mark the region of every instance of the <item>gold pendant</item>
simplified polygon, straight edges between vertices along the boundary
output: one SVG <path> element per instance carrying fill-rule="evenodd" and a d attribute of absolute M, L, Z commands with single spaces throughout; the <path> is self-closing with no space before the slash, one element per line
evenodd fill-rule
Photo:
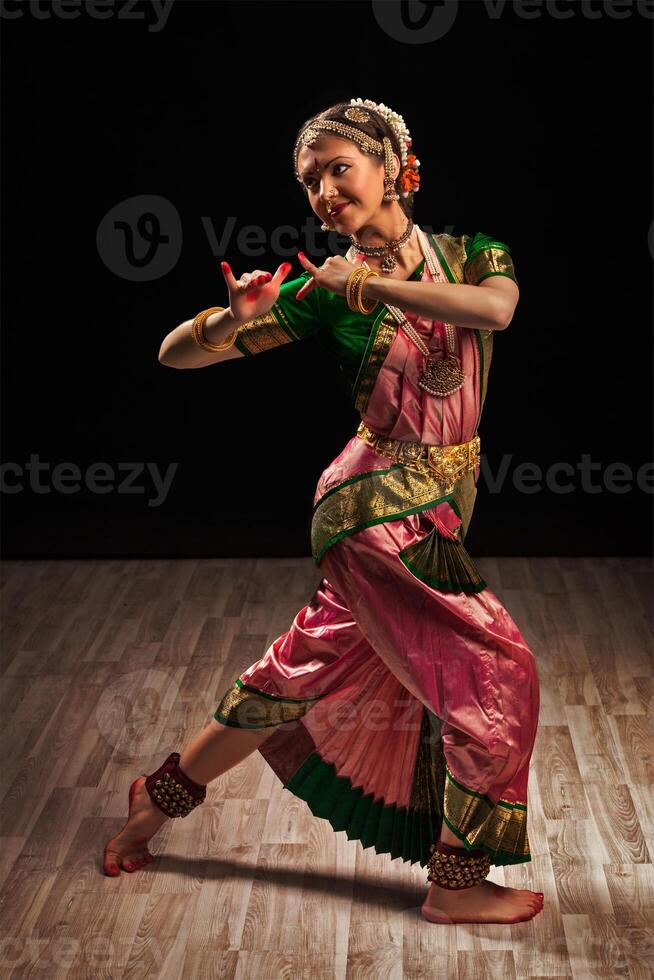
<path fill-rule="evenodd" d="M 466 377 L 461 370 L 456 357 L 449 352 L 441 359 L 437 359 L 431 356 L 427 358 L 424 369 L 418 380 L 418 385 L 429 394 L 440 397 L 445 397 L 452 394 L 463 386 Z"/>
<path fill-rule="evenodd" d="M 381 264 L 380 269 L 382 273 L 393 273 L 396 268 L 396 261 L 394 253 L 388 253 L 384 258 Z"/>

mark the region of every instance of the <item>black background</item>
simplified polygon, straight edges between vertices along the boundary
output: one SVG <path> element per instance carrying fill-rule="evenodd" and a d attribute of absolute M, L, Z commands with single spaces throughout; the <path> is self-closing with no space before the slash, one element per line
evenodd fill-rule
<path fill-rule="evenodd" d="M 4 3 L 3 9 L 3 493 L 3 555 L 9 557 L 308 556 L 311 504 L 317 479 L 355 431 L 358 420 L 335 364 L 312 339 L 199 370 L 178 371 L 158 364 L 158 349 L 165 334 L 206 306 L 228 304 L 219 259 L 228 258 L 236 275 L 290 259 L 299 276 L 298 247 L 320 264 L 330 252 L 323 232 L 312 247 L 302 228 L 315 220 L 291 171 L 291 151 L 298 127 L 312 114 L 339 100 L 362 97 L 387 104 L 405 117 L 422 170 L 414 218 L 427 231 L 494 235 L 510 245 L 522 295 L 509 330 L 497 335 L 480 433 L 487 472 L 495 473 L 507 453 L 509 471 L 500 493 L 491 492 L 483 473 L 467 546 L 472 555 L 643 555 L 651 553 L 652 494 L 636 487 L 636 470 L 652 459 L 652 359 L 651 28 L 645 5 L 557 2 L 561 18 L 539 5 L 492 4 L 460 2 L 448 31 L 427 43 L 409 43 L 379 24 L 374 3 L 175 2 L 159 31 L 151 2 L 105 4 L 106 20 L 70 5 Z M 125 255 L 125 233 L 108 234 L 106 214 L 129 198 L 160 196 L 179 217 L 179 230 L 160 211 L 169 254 L 180 254 L 161 275 L 165 247 L 149 261 L 148 243 L 135 231 L 132 264 Z M 597 465 L 592 482 L 601 487 L 606 467 L 619 461 L 632 469 L 628 492 L 589 492 L 577 470 L 568 493 L 519 491 L 511 478 L 520 463 L 579 465 L 585 455 Z M 178 464 L 166 499 L 157 507 L 147 463 Z M 62 493 L 52 471 L 63 462 L 79 466 L 82 476 L 78 492 Z M 115 470 L 106 494 L 85 486 L 86 468 L 101 461 Z M 242 255 L 236 237 L 248 225 L 258 226 L 265 243 L 259 256 Z M 443 4 L 388 4 L 415 21 L 443 16 Z M 217 236 L 234 226 L 223 250 L 213 251 L 206 230 L 211 222 Z M 24 468 L 33 455 L 43 464 L 38 493 Z M 284 224 L 295 230 L 273 247 L 272 232 Z M 330 250 L 344 253 L 350 241 L 340 238 Z M 130 491 L 121 484 L 134 466 Z"/>

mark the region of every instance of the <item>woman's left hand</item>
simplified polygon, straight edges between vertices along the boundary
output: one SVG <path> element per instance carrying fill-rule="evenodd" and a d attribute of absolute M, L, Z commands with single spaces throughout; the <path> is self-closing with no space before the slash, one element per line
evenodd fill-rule
<path fill-rule="evenodd" d="M 328 256 L 322 266 L 317 266 L 310 262 L 302 252 L 298 252 L 298 257 L 305 270 L 311 273 L 312 278 L 305 283 L 296 294 L 296 299 L 301 300 L 318 285 L 338 295 L 345 297 L 347 280 L 360 261 L 356 263 L 351 263 L 342 256 Z M 360 260 L 366 257 L 363 253 L 359 253 Z"/>

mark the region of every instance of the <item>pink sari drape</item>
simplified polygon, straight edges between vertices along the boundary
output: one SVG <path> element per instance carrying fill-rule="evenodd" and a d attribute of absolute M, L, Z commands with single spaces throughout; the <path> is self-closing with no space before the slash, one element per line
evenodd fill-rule
<path fill-rule="evenodd" d="M 484 847 L 497 865 L 531 860 L 526 825 L 528 773 L 539 713 L 539 685 L 535 659 L 511 616 L 488 585 L 473 593 L 435 588 L 415 576 L 399 554 L 437 528 L 443 536 L 456 532 L 462 521 L 448 500 L 416 513 L 371 525 L 346 536 L 329 547 L 319 564 L 324 576 L 307 605 L 299 611 L 289 629 L 270 644 L 263 657 L 239 675 L 243 690 L 286 707 L 306 702 L 303 715 L 283 724 L 259 750 L 288 788 L 307 801 L 313 812 L 379 851 L 423 863 L 443 819 L 467 847 Z M 462 390 L 443 400 L 424 394 L 417 384 L 423 357 L 403 331 L 398 330 L 380 370 L 363 419 L 376 432 L 396 438 L 439 445 L 465 442 L 474 436 L 480 411 L 479 352 L 472 331 L 456 328 L 457 350 L 468 378 Z M 393 465 L 355 435 L 320 477 L 313 503 L 351 477 Z M 408 317 L 431 348 L 442 346 L 443 325 L 407 312 Z M 228 694 L 215 714 L 218 720 L 233 725 Z M 428 756 L 423 755 L 426 717 L 433 723 Z M 423 279 L 431 278 L 426 263 Z"/>

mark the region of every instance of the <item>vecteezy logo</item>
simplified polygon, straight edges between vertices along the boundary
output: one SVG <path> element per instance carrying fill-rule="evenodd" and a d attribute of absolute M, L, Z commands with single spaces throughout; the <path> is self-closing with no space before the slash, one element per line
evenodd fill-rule
<path fill-rule="evenodd" d="M 75 20 L 84 14 L 95 20 L 104 20 L 115 17 L 119 20 L 148 22 L 147 31 L 155 33 L 161 31 L 166 25 L 174 0 L 151 0 L 145 3 L 145 10 L 134 10 L 139 0 L 126 0 L 122 3 L 112 0 L 46 0 L 0 0 L 0 19 L 12 21 L 30 15 L 37 20 L 49 20 L 53 18 L 65 21 Z"/>
<path fill-rule="evenodd" d="M 176 264 L 181 253 L 183 233 L 181 219 L 174 205 L 168 199 L 155 195 L 141 195 L 123 201 L 113 207 L 102 219 L 97 229 L 96 244 L 100 257 L 104 263 L 115 275 L 131 281 L 144 282 L 155 280 L 167 274 Z"/>
<path fill-rule="evenodd" d="M 458 8 L 458 0 L 404 0 L 373 0 L 372 9 L 375 19 L 384 32 L 398 42 L 409 44 L 428 44 L 440 39 L 449 31 L 455 20 Z"/>
<path fill-rule="evenodd" d="M 181 701 L 179 688 L 172 672 L 156 669 L 141 669 L 124 674 L 115 676 L 109 685 L 104 688 L 95 709 L 95 717 L 98 731 L 111 747 L 127 754 L 138 756 L 149 756 L 156 752 L 160 738 L 159 725 L 183 726 L 184 707 Z"/>

